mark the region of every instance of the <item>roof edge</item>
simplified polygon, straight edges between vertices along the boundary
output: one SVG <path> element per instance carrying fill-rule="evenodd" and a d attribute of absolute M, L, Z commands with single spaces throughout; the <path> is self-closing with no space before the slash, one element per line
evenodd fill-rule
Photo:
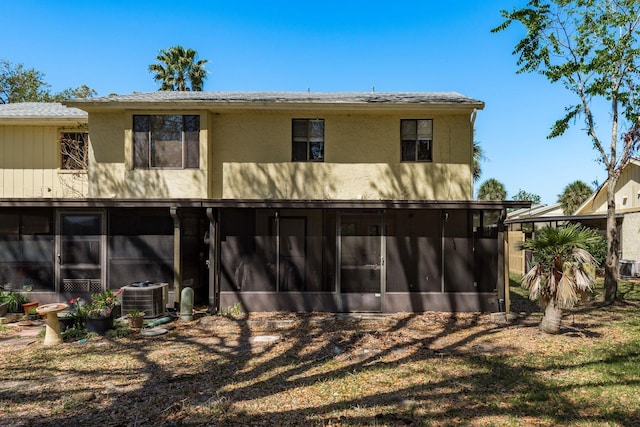
<path fill-rule="evenodd" d="M 200 108 L 210 108 L 214 106 L 231 109 L 236 108 L 270 109 L 299 108 L 303 107 L 341 109 L 422 109 L 429 106 L 440 109 L 475 110 L 485 109 L 484 102 L 453 92 L 336 92 L 332 93 L 282 92 L 169 92 L 157 91 L 104 97 L 66 100 L 63 105 L 91 111 L 99 110 L 147 108 L 151 105 L 157 107 L 169 105 L 161 108 L 175 108 L 176 104 L 183 107 Z"/>
<path fill-rule="evenodd" d="M 302 207 L 313 208 L 317 207 L 344 208 L 390 209 L 395 208 L 426 208 L 437 209 L 458 208 L 462 207 L 480 209 L 496 209 L 526 207 L 531 202 L 509 201 L 456 200 L 450 201 L 428 200 L 351 200 L 273 199 L 269 200 L 265 199 L 138 199 L 104 198 L 68 199 L 52 198 L 0 198 L 0 207 L 97 207 L 101 206 L 124 207 L 164 207 L 169 206 L 210 207 Z"/>

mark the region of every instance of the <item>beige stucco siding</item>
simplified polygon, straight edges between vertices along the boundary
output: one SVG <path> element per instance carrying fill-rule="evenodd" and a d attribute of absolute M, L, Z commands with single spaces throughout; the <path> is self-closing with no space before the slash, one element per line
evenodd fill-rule
<path fill-rule="evenodd" d="M 419 111 L 410 111 L 383 114 L 354 112 L 306 111 L 240 111 L 212 113 L 211 126 L 211 198 L 340 199 L 418 199 L 463 200 L 472 198 L 471 158 L 471 125 L 468 114 L 447 114 Z M 324 163 L 291 162 L 291 122 L 293 118 L 319 118 L 325 120 L 325 140 Z M 433 162 L 400 162 L 400 119 L 433 119 Z"/>
<path fill-rule="evenodd" d="M 621 242 L 620 246 L 622 250 L 621 259 L 640 261 L 640 212 L 630 213 L 625 215 L 622 225 Z"/>
<path fill-rule="evenodd" d="M 363 200 L 398 199 L 405 200 L 465 200 L 471 198 L 468 189 L 459 183 L 468 173 L 468 167 L 461 165 L 448 165 L 425 163 L 387 164 L 383 163 L 367 164 L 329 163 L 229 163 L 222 164 L 224 179 L 222 193 L 219 197 L 233 199 L 266 199 Z"/>
<path fill-rule="evenodd" d="M 90 197 L 148 198 L 329 199 L 395 199 L 468 200 L 472 198 L 471 158 L 472 154 L 472 131 L 469 113 L 408 110 L 379 112 L 308 110 L 268 110 L 220 109 L 208 111 L 147 110 L 104 112 L 91 112 L 89 122 L 91 145 L 89 156 Z M 134 114 L 200 114 L 200 169 L 167 169 L 137 170 L 133 168 L 133 143 L 132 118 Z M 316 163 L 291 162 L 292 139 L 291 121 L 295 118 L 319 118 L 325 120 L 325 161 Z M 400 162 L 400 119 L 433 119 L 433 162 Z"/>
<path fill-rule="evenodd" d="M 29 124 L 5 125 L 0 126 L 0 198 L 32 198 L 36 197 L 77 198 L 86 196 L 88 189 L 86 172 L 80 173 L 60 170 L 59 133 L 61 129 L 73 130 L 73 128 L 54 125 L 41 126 Z"/>
<path fill-rule="evenodd" d="M 89 156 L 90 197 L 102 198 L 106 197 L 131 198 L 207 198 L 207 181 L 206 177 L 208 160 L 207 133 L 207 114 L 201 114 L 200 127 L 200 167 L 196 169 L 161 169 L 137 170 L 133 168 L 133 143 L 132 120 L 133 112 L 117 112 L 113 113 L 94 113 L 90 115 L 89 125 L 92 145 Z M 161 114 L 198 114 L 191 111 L 170 111 Z M 142 111 L 135 114 L 160 114 L 156 111 Z"/>

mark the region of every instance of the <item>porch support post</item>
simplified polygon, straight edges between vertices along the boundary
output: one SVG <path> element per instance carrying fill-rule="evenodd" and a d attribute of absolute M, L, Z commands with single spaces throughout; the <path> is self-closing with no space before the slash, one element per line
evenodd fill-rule
<path fill-rule="evenodd" d="M 174 306 L 178 309 L 180 301 L 180 295 L 182 290 L 182 286 L 181 243 L 180 219 L 178 215 L 177 207 L 170 207 L 170 214 L 174 222 L 174 249 L 173 253 L 174 263 Z"/>
<path fill-rule="evenodd" d="M 209 308 L 211 312 L 218 313 L 219 311 L 219 264 L 218 260 L 219 246 L 219 225 L 218 210 L 213 211 L 213 208 L 207 208 L 206 211 L 207 218 L 209 219 L 209 238 L 208 261 L 208 266 Z"/>
<path fill-rule="evenodd" d="M 440 242 L 441 246 L 440 251 L 441 249 L 441 281 L 440 285 L 441 287 L 440 292 L 443 293 L 445 292 L 445 260 L 446 262 L 445 243 L 446 240 L 445 235 L 446 229 L 446 225 L 448 221 L 448 213 L 445 211 L 441 211 L 441 222 L 440 233 L 441 240 Z"/>
<path fill-rule="evenodd" d="M 497 286 L 498 300 L 502 299 L 504 302 L 505 313 L 509 313 L 509 307 L 510 303 L 509 294 L 509 255 L 508 232 L 505 231 L 504 219 L 506 218 L 506 213 L 504 210 L 501 214 L 498 225 L 498 232 L 497 241 L 498 247 Z M 498 308 L 500 308 L 500 303 Z"/>

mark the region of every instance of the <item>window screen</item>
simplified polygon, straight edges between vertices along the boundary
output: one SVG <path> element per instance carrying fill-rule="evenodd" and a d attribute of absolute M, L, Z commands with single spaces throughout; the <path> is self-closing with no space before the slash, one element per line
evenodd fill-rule
<path fill-rule="evenodd" d="M 142 169 L 153 168 L 199 168 L 199 141 L 200 119 L 199 115 L 134 115 L 133 119 L 134 141 L 134 167 Z"/>
<path fill-rule="evenodd" d="M 324 161 L 324 119 L 293 119 L 292 124 L 292 161 L 299 161 L 320 162 Z"/>
<path fill-rule="evenodd" d="M 401 161 L 432 161 L 433 122 L 431 119 L 406 119 L 401 121 Z"/>

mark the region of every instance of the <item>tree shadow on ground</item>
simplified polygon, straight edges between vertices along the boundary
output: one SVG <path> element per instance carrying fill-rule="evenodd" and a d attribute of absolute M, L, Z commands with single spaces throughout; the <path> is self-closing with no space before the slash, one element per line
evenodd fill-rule
<path fill-rule="evenodd" d="M 637 388 L 640 376 L 636 370 L 625 376 L 607 375 L 580 379 L 579 384 L 551 379 L 558 375 L 597 365 L 601 369 L 621 363 L 640 363 L 639 345 L 630 345 L 593 358 L 545 358 L 532 362 L 536 355 L 520 354 L 518 340 L 545 340 L 550 346 L 558 339 L 518 325 L 500 325 L 489 322 L 487 315 L 471 314 L 424 313 L 374 319 L 352 316 L 270 314 L 292 320 L 291 324 L 274 322 L 268 328 L 250 318 L 232 319 L 210 315 L 156 338 L 135 337 L 60 346 L 51 350 L 38 345 L 20 352 L 2 353 L 4 379 L 0 384 L 0 399 L 4 425 L 326 425 L 421 425 L 526 423 L 554 425 L 582 422 L 609 422 L 624 426 L 640 423 L 640 413 L 634 408 L 623 411 L 615 404 L 607 411 L 580 408 L 571 397 L 576 387 L 587 392 L 620 387 Z M 256 342 L 256 336 L 275 335 L 281 338 L 274 342 Z M 511 332 L 512 340 L 494 340 Z"/>
<path fill-rule="evenodd" d="M 520 286 L 520 283 L 513 278 L 509 278 L 509 283 L 511 303 L 511 311 L 525 317 L 530 317 L 534 313 L 539 313 L 542 312 L 538 303 L 528 298 L 528 291 Z"/>

